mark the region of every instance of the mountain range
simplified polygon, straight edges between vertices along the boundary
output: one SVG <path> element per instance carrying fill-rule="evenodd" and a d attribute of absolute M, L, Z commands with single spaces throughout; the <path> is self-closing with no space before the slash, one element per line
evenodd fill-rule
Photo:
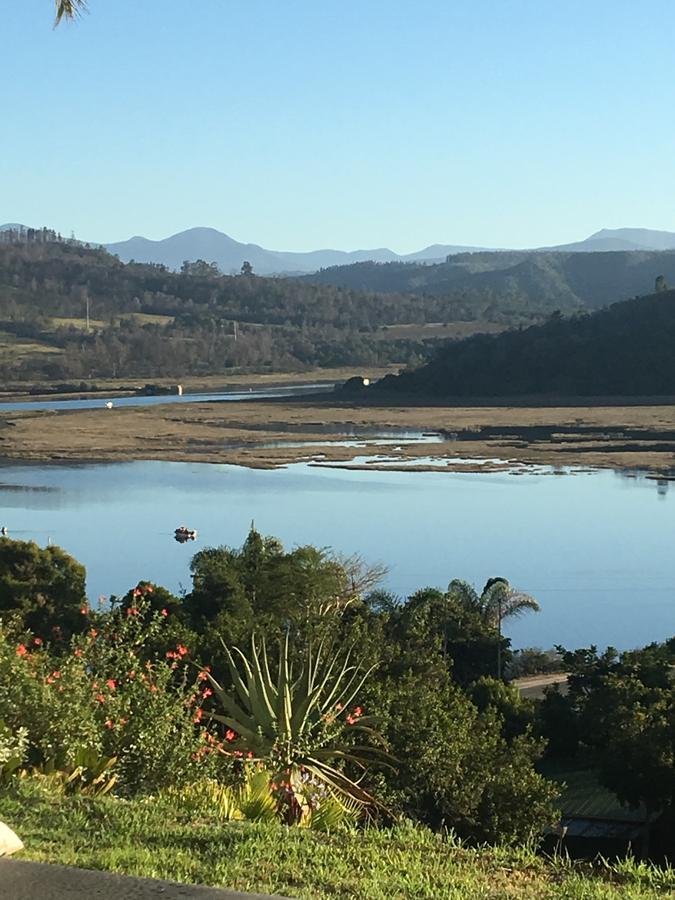
<path fill-rule="evenodd" d="M 346 251 L 328 249 L 300 252 L 270 250 L 256 244 L 240 242 L 213 228 L 198 227 L 186 230 L 161 240 L 154 241 L 141 236 L 105 245 L 106 249 L 125 262 L 131 261 L 160 263 L 177 271 L 185 260 L 203 259 L 208 262 L 216 262 L 221 270 L 227 274 L 240 271 L 243 261 L 249 261 L 258 275 L 307 274 L 326 268 L 370 261 L 377 262 L 436 263 L 444 261 L 447 256 L 499 249 L 473 246 L 434 244 L 411 254 L 398 254 L 387 248 Z M 603 229 L 576 243 L 532 249 L 553 252 L 590 252 L 648 250 L 653 251 L 675 249 L 675 232 L 658 231 L 644 228 L 622 228 L 618 229 Z M 1 230 L 19 225 L 4 225 Z"/>

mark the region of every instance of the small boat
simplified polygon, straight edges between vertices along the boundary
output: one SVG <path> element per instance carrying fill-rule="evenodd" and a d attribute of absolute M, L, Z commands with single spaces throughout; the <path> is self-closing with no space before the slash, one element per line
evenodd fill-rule
<path fill-rule="evenodd" d="M 189 529 L 185 526 L 180 526 L 174 530 L 174 537 L 177 542 L 182 543 L 195 540 L 197 536 L 197 530 Z"/>

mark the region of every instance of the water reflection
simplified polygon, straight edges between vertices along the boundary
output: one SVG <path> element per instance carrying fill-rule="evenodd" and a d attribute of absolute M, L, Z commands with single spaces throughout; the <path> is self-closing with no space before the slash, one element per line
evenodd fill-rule
<path fill-rule="evenodd" d="M 253 518 L 261 531 L 278 536 L 288 546 L 313 543 L 390 565 L 387 586 L 403 596 L 426 584 L 444 588 L 451 578 L 464 578 L 480 587 L 494 573 L 506 573 L 511 583 L 537 597 L 543 612 L 508 625 L 516 646 L 613 644 L 624 649 L 675 634 L 675 578 L 670 561 L 675 530 L 675 505 L 667 499 L 668 480 L 609 471 L 525 470 L 517 478 L 505 472 L 422 472 L 329 469 L 303 463 L 276 470 L 252 470 L 232 466 L 189 463 L 135 462 L 126 464 L 66 466 L 4 466 L 0 472 L 0 525 L 8 526 L 10 536 L 60 544 L 87 566 L 89 596 L 124 592 L 140 579 L 150 579 L 177 591 L 190 587 L 189 562 L 196 549 L 221 544 L 241 545 Z M 182 545 L 173 540 L 177 522 L 199 530 L 195 540 Z"/>

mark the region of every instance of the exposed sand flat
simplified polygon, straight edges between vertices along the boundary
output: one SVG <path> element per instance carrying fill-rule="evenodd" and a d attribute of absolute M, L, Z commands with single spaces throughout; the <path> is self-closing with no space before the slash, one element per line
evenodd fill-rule
<path fill-rule="evenodd" d="M 424 405 L 362 404 L 328 397 L 288 400 L 212 403 L 50 412 L 24 411 L 0 416 L 0 456 L 11 460 L 116 461 L 142 459 L 213 462 L 268 468 L 303 460 L 348 464 L 356 457 L 388 456 L 403 467 L 440 470 L 428 460 L 462 458 L 461 467 L 454 465 L 450 469 L 486 471 L 486 466 L 470 462 L 485 459 L 538 464 L 648 469 L 660 474 L 675 471 L 675 404 L 659 401 L 570 405 Z M 442 432 L 444 440 L 434 443 L 378 444 L 372 435 L 406 429 L 422 432 Z M 370 442 L 359 448 L 340 446 L 339 441 L 353 440 L 355 435 L 364 435 Z M 276 442 L 317 442 L 311 446 L 263 446 Z M 378 462 L 359 461 L 369 469 Z M 490 464 L 492 468 L 503 468 L 502 462 Z"/>

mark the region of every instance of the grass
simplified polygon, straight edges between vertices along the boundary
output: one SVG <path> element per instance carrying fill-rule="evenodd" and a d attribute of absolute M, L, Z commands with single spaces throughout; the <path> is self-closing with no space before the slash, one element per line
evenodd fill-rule
<path fill-rule="evenodd" d="M 17 790 L 0 795 L 0 818 L 18 830 L 27 848 L 22 858 L 143 876 L 303 898 L 323 898 L 371 900 L 498 900 L 516 898 L 576 900 L 640 900 L 674 896 L 675 872 L 628 861 L 613 867 L 601 863 L 595 866 L 574 864 L 566 860 L 547 861 L 527 849 L 466 849 L 451 838 L 444 838 L 414 826 L 325 834 L 277 825 L 218 821 L 207 809 L 191 815 L 162 799 L 132 801 L 55 796 L 33 782 L 24 782 Z"/>

